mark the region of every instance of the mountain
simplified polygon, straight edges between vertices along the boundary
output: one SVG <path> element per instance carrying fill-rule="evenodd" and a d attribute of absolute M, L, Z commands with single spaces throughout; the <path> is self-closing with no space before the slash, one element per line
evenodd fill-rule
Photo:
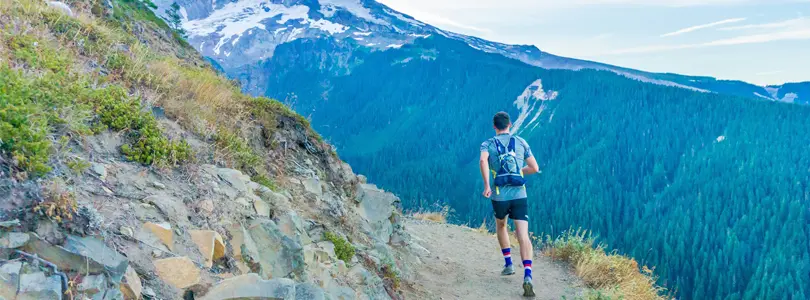
<path fill-rule="evenodd" d="M 610 71 L 640 81 L 701 91 L 788 102 L 810 104 L 809 96 L 778 94 L 779 86 L 758 86 L 740 81 L 718 80 L 714 78 L 645 72 L 601 63 L 558 56 L 543 51 L 532 45 L 510 45 L 446 31 L 424 23 L 372 0 L 296 0 L 286 1 L 242 0 L 238 1 L 222 0 L 205 1 L 187 0 L 178 1 L 158 0 L 158 12 L 165 16 L 174 2 L 180 5 L 177 13 L 181 18 L 182 27 L 188 35 L 189 42 L 205 56 L 214 59 L 229 70 L 252 65 L 272 57 L 278 46 L 300 39 L 318 39 L 327 38 L 349 45 L 347 51 L 382 51 L 399 48 L 418 39 L 439 35 L 464 42 L 472 48 L 489 53 L 495 53 L 546 69 L 563 69 L 576 70 L 589 69 Z M 351 65 L 342 65 L 341 69 L 346 72 L 351 69 Z M 261 88 L 257 87 L 252 93 L 261 93 Z M 810 85 L 808 81 L 800 85 Z"/>
<path fill-rule="evenodd" d="M 490 202 L 481 198 L 477 159 L 479 144 L 491 135 L 491 115 L 500 109 L 512 114 L 516 132 L 531 144 L 544 173 L 530 180 L 532 232 L 556 236 L 568 229 L 584 228 L 596 233 L 601 241 L 645 265 L 655 266 L 660 283 L 684 299 L 805 299 L 810 286 L 810 234 L 803 224 L 810 222 L 808 151 L 810 107 L 781 102 L 807 103 L 807 83 L 762 87 L 742 82 L 673 74 L 652 73 L 551 55 L 531 46 L 506 45 L 448 32 L 417 21 L 373 1 L 338 1 L 190 1 L 180 4 L 177 15 L 186 16 L 182 24 L 191 45 L 218 63 L 228 76 L 239 81 L 246 92 L 280 99 L 311 120 L 313 127 L 334 145 L 339 155 L 371 180 L 400 196 L 405 209 L 418 210 L 439 205 L 452 207 L 452 222 L 492 225 Z"/>

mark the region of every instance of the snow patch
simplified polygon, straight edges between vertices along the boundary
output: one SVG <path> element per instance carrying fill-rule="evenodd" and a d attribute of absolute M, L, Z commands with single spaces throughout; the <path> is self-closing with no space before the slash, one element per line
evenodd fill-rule
<path fill-rule="evenodd" d="M 412 33 L 408 35 L 417 38 L 427 38 L 431 36 L 431 34 L 420 34 Z M 441 33 L 440 29 L 438 32 Z"/>
<path fill-rule="evenodd" d="M 345 32 L 349 28 L 341 24 L 334 23 L 324 19 L 320 19 L 322 20 L 313 21 L 310 25 L 311 28 L 317 28 L 330 33 L 331 34 L 337 34 Z"/>
<path fill-rule="evenodd" d="M 402 44 L 391 44 L 386 47 L 388 48 L 398 49 L 400 48 L 404 45 Z"/>
<path fill-rule="evenodd" d="M 368 36 L 372 34 L 372 32 L 361 32 L 357 31 L 359 32 L 355 32 L 352 34 L 359 36 Z"/>
<path fill-rule="evenodd" d="M 255 28 L 266 30 L 266 27 L 260 21 L 280 15 L 282 16 L 279 22 L 283 24 L 288 20 L 295 19 L 306 19 L 309 11 L 308 6 L 298 5 L 289 7 L 279 4 L 267 3 L 261 0 L 249 0 L 247 1 L 231 2 L 225 5 L 221 9 L 215 10 L 208 18 L 190 21 L 183 23 L 183 27 L 190 36 L 205 36 L 216 33 L 220 38 L 214 51 L 216 54 L 220 54 L 220 49 L 227 40 L 231 40 L 234 36 L 238 36 L 237 39 L 247 30 Z"/>
<path fill-rule="evenodd" d="M 547 106 L 547 101 L 553 100 L 557 98 L 559 92 L 553 91 L 544 92 L 542 85 L 542 80 L 538 79 L 524 89 L 523 93 L 516 98 L 514 104 L 520 111 L 520 112 L 517 118 L 513 123 L 512 133 L 518 133 L 525 122 L 526 127 L 530 126 L 536 121 Z M 526 124 L 526 121 L 534 112 L 534 116 Z"/>
<path fill-rule="evenodd" d="M 406 16 L 391 10 L 387 9 L 383 10 L 390 15 L 394 16 L 398 19 L 416 26 L 420 27 L 424 25 L 424 24 L 411 18 L 407 17 Z"/>
<path fill-rule="evenodd" d="M 772 100 L 776 100 L 772 98 L 761 94 L 757 92 L 754 92 L 754 95 L 765 99 Z"/>
<path fill-rule="evenodd" d="M 369 43 L 365 46 L 372 47 L 376 45 L 378 44 L 375 43 Z"/>
<path fill-rule="evenodd" d="M 718 143 L 722 142 L 726 140 L 726 136 L 720 135 L 722 136 L 717 137 L 716 140 Z"/>
<path fill-rule="evenodd" d="M 778 93 L 780 89 L 779 87 L 763 87 L 771 96 L 771 97 L 775 99 L 778 98 Z"/>
<path fill-rule="evenodd" d="M 783 98 L 779 99 L 778 100 L 782 102 L 793 103 L 799 96 L 795 93 L 788 93 L 784 95 Z"/>
<path fill-rule="evenodd" d="M 331 6 L 333 10 L 336 6 L 344 9 L 356 16 L 376 24 L 385 25 L 389 25 L 389 23 L 385 21 L 376 18 L 371 14 L 371 10 L 363 5 L 360 0 L 319 0 L 323 12 L 323 6 Z"/>

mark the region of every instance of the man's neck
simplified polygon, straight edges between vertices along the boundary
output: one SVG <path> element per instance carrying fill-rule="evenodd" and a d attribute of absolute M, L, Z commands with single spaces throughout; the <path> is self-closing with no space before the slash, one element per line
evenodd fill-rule
<path fill-rule="evenodd" d="M 508 131 L 510 130 L 505 130 L 503 131 L 496 131 L 496 135 L 503 135 L 511 133 Z"/>

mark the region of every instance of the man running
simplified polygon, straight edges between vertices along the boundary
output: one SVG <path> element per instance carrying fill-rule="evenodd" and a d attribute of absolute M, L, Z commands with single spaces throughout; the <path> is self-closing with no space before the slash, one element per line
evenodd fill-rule
<path fill-rule="evenodd" d="M 526 141 L 519 137 L 510 134 L 511 124 L 509 115 L 504 112 L 498 112 L 493 119 L 496 136 L 482 143 L 480 150 L 480 169 L 484 184 L 483 197 L 491 198 L 496 222 L 496 230 L 498 239 L 505 261 L 502 275 L 511 275 L 515 273 L 514 267 L 511 260 L 511 251 L 507 228 L 507 215 L 513 220 L 520 248 L 520 253 L 524 268 L 524 296 L 531 297 L 535 295 L 532 282 L 532 266 L 533 249 L 528 233 L 528 217 L 527 195 L 524 176 L 530 175 L 539 172 L 539 167 Z M 494 184 L 494 194 L 490 184 L 490 178 Z"/>

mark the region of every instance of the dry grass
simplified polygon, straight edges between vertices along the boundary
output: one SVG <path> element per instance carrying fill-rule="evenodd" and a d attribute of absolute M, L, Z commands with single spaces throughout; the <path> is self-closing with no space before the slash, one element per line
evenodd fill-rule
<path fill-rule="evenodd" d="M 412 214 L 412 218 L 419 220 L 428 221 L 439 223 L 447 223 L 447 215 L 441 212 L 419 212 L 417 213 Z"/>
<path fill-rule="evenodd" d="M 611 252 L 606 252 L 603 245 L 595 245 L 594 240 L 587 231 L 578 230 L 568 232 L 553 240 L 547 237 L 543 254 L 554 259 L 565 261 L 573 267 L 577 275 L 582 278 L 586 285 L 594 290 L 587 296 L 592 299 L 664 300 L 672 297 L 665 296 L 666 290 L 656 285 L 653 271 L 646 266 L 640 268 L 636 260 Z"/>

